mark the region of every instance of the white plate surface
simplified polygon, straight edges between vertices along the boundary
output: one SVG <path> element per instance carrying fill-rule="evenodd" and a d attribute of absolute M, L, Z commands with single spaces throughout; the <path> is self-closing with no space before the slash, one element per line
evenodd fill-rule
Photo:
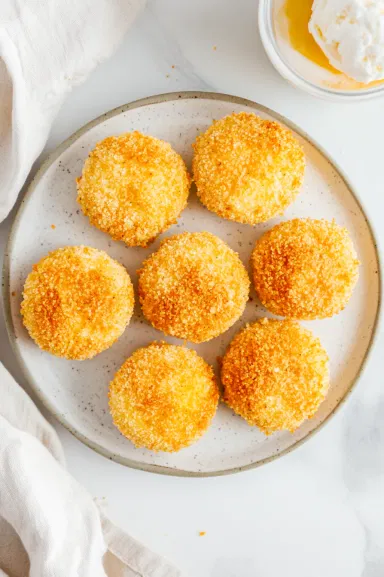
<path fill-rule="evenodd" d="M 84 160 L 98 141 L 110 135 L 137 130 L 169 141 L 190 166 L 192 151 L 191 145 L 197 134 L 208 127 L 212 121 L 235 111 L 252 111 L 265 118 L 276 119 L 284 123 L 282 118 L 254 103 L 229 96 L 197 93 L 184 93 L 156 97 L 128 105 L 105 115 L 79 131 L 56 151 L 38 173 L 25 198 L 14 224 L 5 261 L 5 287 L 9 329 L 17 354 L 30 383 L 50 410 L 79 438 L 103 454 L 130 466 L 169 474 L 192 475 L 222 474 L 262 464 L 296 446 L 327 419 L 351 389 L 362 368 L 374 334 L 379 305 L 379 265 L 373 237 L 362 209 L 346 181 L 318 147 L 292 127 L 305 149 L 307 162 L 304 185 L 297 199 L 282 217 L 254 227 L 226 221 L 209 212 L 200 204 L 192 190 L 188 205 L 178 222 L 147 249 L 126 247 L 91 226 L 77 205 L 75 179 L 80 174 Z M 19 311 L 23 284 L 33 264 L 50 251 L 65 245 L 86 244 L 106 251 L 127 268 L 136 287 L 136 271 L 147 256 L 157 248 L 162 238 L 183 231 L 210 231 L 224 240 L 239 254 L 247 267 L 255 240 L 280 220 L 307 216 L 334 220 L 349 229 L 361 262 L 360 277 L 352 298 L 345 310 L 331 319 L 302 323 L 320 337 L 330 356 L 331 384 L 330 392 L 314 418 L 306 422 L 293 434 L 283 432 L 267 437 L 221 404 L 210 429 L 198 443 L 175 454 L 158 453 L 136 448 L 116 430 L 109 415 L 107 399 L 108 384 L 118 367 L 136 348 L 160 339 L 179 344 L 179 339 L 169 338 L 151 327 L 142 316 L 137 301 L 134 317 L 123 335 L 115 345 L 92 360 L 80 362 L 61 360 L 41 351 L 28 336 L 22 324 Z M 251 298 L 241 319 L 225 334 L 207 343 L 191 346 L 217 369 L 217 361 L 236 332 L 246 323 L 268 314 L 258 302 L 252 289 Z"/>

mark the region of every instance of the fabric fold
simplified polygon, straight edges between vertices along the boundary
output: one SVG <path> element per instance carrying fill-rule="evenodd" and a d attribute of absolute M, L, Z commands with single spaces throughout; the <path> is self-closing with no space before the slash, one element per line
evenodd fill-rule
<path fill-rule="evenodd" d="M 1 152 L 0 175 L 0 223 L 9 214 L 33 164 L 44 147 L 53 121 L 69 91 L 77 84 L 81 83 L 98 64 L 111 56 L 146 0 L 1 0 L 0 5 L 0 148 Z"/>
<path fill-rule="evenodd" d="M 0 571 L 8 577 L 72 577 L 181 577 L 179 570 L 115 526 L 100 513 L 92 497 L 69 474 L 64 467 L 64 456 L 58 436 L 52 427 L 48 424 L 32 401 L 0 363 L 0 487 Z"/>

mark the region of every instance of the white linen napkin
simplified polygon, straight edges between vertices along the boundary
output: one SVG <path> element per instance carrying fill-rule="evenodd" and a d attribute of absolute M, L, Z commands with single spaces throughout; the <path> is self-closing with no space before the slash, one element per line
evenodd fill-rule
<path fill-rule="evenodd" d="M 114 51 L 145 0 L 0 0 L 0 222 L 6 217 L 13 206 L 33 164 L 45 145 L 52 123 L 66 95 L 74 85 L 83 81 L 92 69 Z"/>
<path fill-rule="evenodd" d="M 161 557 L 149 550 L 119 529 L 102 515 L 91 497 L 66 471 L 62 447 L 54 430 L 42 416 L 32 401 L 0 363 L 0 577 L 114 577 L 181 577 L 181 573 Z"/>

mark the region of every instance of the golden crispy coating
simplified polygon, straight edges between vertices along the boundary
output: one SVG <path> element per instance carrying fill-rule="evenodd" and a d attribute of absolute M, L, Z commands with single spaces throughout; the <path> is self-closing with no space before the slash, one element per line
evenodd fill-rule
<path fill-rule="evenodd" d="M 172 148 L 170 144 L 150 136 L 142 135 L 138 131 L 117 136 L 111 136 L 98 143 L 85 162 L 81 178 L 78 179 L 78 201 L 85 215 L 89 217 L 91 224 L 110 235 L 113 239 L 123 241 L 129 246 L 147 246 L 155 237 L 169 228 L 176 220 L 186 205 L 190 186 L 190 180 L 183 160 Z"/>
<path fill-rule="evenodd" d="M 224 400 L 233 410 L 244 418 L 251 425 L 257 426 L 267 434 L 280 430 L 295 431 L 304 420 L 313 416 L 326 395 L 329 385 L 328 357 L 318 338 L 295 322 L 262 319 L 246 327 L 237 334 L 231 343 L 223 359 L 221 375 L 224 388 Z"/>
<path fill-rule="evenodd" d="M 330 317 L 344 309 L 351 295 L 358 278 L 358 268 L 359 264 L 353 244 L 347 230 L 333 222 L 306 218 L 287 221 L 275 226 L 258 240 L 252 255 L 253 278 L 256 291 L 261 301 L 266 308 L 275 314 L 295 319 L 309 320 Z"/>
<path fill-rule="evenodd" d="M 236 253 L 222 240 L 208 232 L 185 233 L 171 237 L 162 242 L 158 251 L 150 256 L 143 264 L 143 268 L 139 272 L 139 295 L 144 315 L 155 327 L 167 334 L 198 343 L 212 339 L 227 330 L 241 315 L 248 299 L 250 281 L 244 266 Z"/>
<path fill-rule="evenodd" d="M 295 199 L 303 180 L 305 164 L 305 157 L 302 147 L 290 131 L 278 123 L 260 118 L 254 114 L 241 112 L 223 118 L 215 123 L 203 134 L 198 137 L 194 145 L 193 173 L 198 195 L 205 206 L 223 218 L 253 225 L 267 220 L 283 212 Z"/>
<path fill-rule="evenodd" d="M 89 359 L 112 345 L 122 334 L 132 315 L 134 303 L 134 293 L 130 278 L 125 268 L 102 251 L 87 246 L 70 246 L 55 250 L 35 264 L 25 283 L 21 308 L 24 323 L 30 335 L 40 348 L 57 356 L 75 360 Z"/>
<path fill-rule="evenodd" d="M 114 423 L 123 435 L 129 439 L 138 447 L 145 447 L 151 450 L 173 452 L 189 445 L 201 437 L 208 427 L 216 411 L 219 397 L 218 387 L 211 367 L 194 351 L 181 346 L 155 342 L 146 347 L 138 349 L 125 362 L 119 370 L 110 385 L 109 396 L 109 404 Z"/>

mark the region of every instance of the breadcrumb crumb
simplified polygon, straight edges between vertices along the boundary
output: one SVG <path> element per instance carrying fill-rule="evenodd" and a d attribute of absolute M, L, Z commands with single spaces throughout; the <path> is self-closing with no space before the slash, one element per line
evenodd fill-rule
<path fill-rule="evenodd" d="M 133 313 L 134 295 L 132 284 L 125 268 L 102 251 L 87 246 L 72 246 L 58 249 L 50 253 L 35 265 L 25 281 L 21 311 L 24 324 L 30 335 L 40 348 L 57 356 L 75 360 L 89 359 L 112 345 L 124 331 Z"/>
<path fill-rule="evenodd" d="M 167 334 L 198 343 L 212 339 L 227 330 L 241 315 L 248 299 L 250 282 L 246 270 L 239 257 L 230 247 L 219 238 L 208 232 L 191 233 L 187 232 L 164 240 L 157 252 L 153 253 L 143 264 L 142 269 L 138 271 L 139 277 L 139 297 L 145 317 L 151 322 L 153 326 Z"/>
<path fill-rule="evenodd" d="M 224 401 L 250 424 L 258 427 L 267 435 L 279 430 L 295 431 L 305 419 L 313 417 L 329 388 L 328 356 L 319 339 L 313 336 L 311 332 L 293 321 L 269 320 L 265 318 L 248 326 L 237 334 L 230 344 L 223 359 L 221 374 L 224 391 Z"/>
<path fill-rule="evenodd" d="M 287 221 L 277 225 L 262 236 L 256 244 L 251 260 L 254 285 L 260 299 L 264 306 L 273 313 L 290 318 L 308 320 L 330 317 L 344 309 L 349 300 L 358 279 L 359 262 L 348 231 L 334 222 L 307 218 Z"/>
<path fill-rule="evenodd" d="M 272 218 L 284 212 L 288 205 L 292 203 L 299 191 L 304 177 L 305 157 L 303 149 L 291 131 L 276 122 L 263 119 L 252 113 L 239 112 L 225 117 L 217 121 L 204 133 L 196 138 L 194 145 L 193 174 L 200 200 L 208 209 L 227 219 L 254 225 Z"/>
<path fill-rule="evenodd" d="M 111 136 L 98 143 L 85 162 L 81 178 L 77 179 L 78 201 L 85 215 L 89 217 L 91 224 L 110 235 L 113 239 L 123 241 L 129 246 L 146 246 L 175 222 L 186 205 L 190 186 L 190 179 L 185 164 L 180 155 L 175 152 L 169 143 L 135 131 L 117 136 Z"/>
<path fill-rule="evenodd" d="M 174 452 L 191 444 L 201 437 L 208 427 L 216 411 L 219 397 L 218 386 L 212 369 L 196 352 L 185 347 L 172 345 L 162 342 L 154 342 L 148 346 L 137 350 L 125 362 L 119 370 L 110 385 L 109 396 L 109 405 L 114 423 L 123 435 L 129 439 L 138 447 L 145 447 L 154 451 Z"/>

